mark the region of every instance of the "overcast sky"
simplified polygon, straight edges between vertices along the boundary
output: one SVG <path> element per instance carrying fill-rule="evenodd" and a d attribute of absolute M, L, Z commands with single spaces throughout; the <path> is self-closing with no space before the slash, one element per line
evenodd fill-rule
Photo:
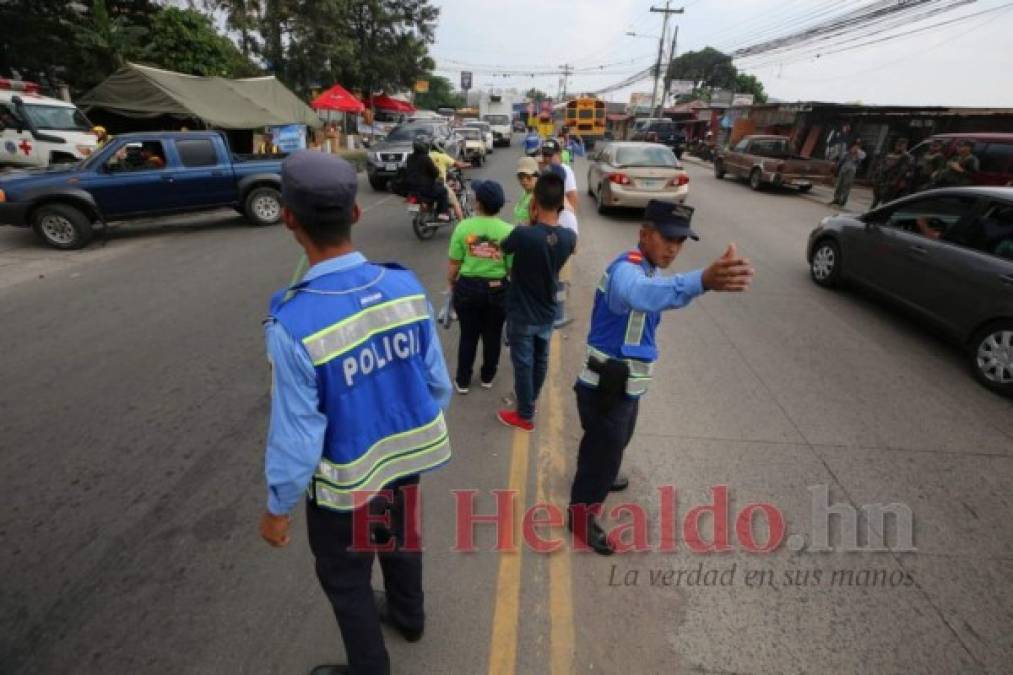
<path fill-rule="evenodd" d="M 994 9 L 960 22 L 890 41 L 840 53 L 816 55 L 809 46 L 777 56 L 763 55 L 735 63 L 740 69 L 755 75 L 763 82 L 769 95 L 778 99 L 887 104 L 1013 107 L 1013 0 L 977 0 L 950 12 L 866 39 L 872 39 Z M 462 69 L 474 71 L 474 88 L 515 87 L 524 91 L 533 86 L 555 95 L 560 87 L 558 74 L 496 76 L 492 71 L 519 70 L 544 72 L 568 63 L 583 71 L 569 77 L 569 92 L 588 91 L 613 84 L 650 65 L 657 57 L 658 40 L 625 36 L 626 31 L 657 37 L 661 31 L 662 15 L 649 12 L 651 6 L 663 6 L 664 0 L 436 0 L 442 11 L 433 50 L 439 72 L 458 86 Z M 710 46 L 727 51 L 786 34 L 849 9 L 871 4 L 871 0 L 686 0 L 671 7 L 685 7 L 685 13 L 672 19 L 679 24 L 678 53 Z M 651 82 L 647 80 L 604 97 L 608 100 L 627 101 L 631 91 L 650 91 Z"/>

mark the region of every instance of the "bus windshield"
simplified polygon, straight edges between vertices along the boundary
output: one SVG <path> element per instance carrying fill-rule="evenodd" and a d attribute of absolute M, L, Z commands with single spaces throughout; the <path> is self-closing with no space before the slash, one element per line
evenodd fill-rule
<path fill-rule="evenodd" d="M 25 114 L 36 128 L 42 130 L 71 131 L 88 131 L 90 127 L 88 120 L 78 109 L 70 107 L 30 104 L 26 103 L 23 109 Z"/>

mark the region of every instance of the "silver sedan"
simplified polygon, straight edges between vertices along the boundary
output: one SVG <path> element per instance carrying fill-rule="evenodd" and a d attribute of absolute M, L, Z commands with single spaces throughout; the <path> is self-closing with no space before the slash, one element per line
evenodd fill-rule
<path fill-rule="evenodd" d="M 590 156 L 587 182 L 589 195 L 595 198 L 599 214 L 613 207 L 644 208 L 649 200 L 659 199 L 683 203 L 688 195 L 689 177 L 670 148 L 660 144 L 644 142 L 613 142 L 606 145 Z"/>

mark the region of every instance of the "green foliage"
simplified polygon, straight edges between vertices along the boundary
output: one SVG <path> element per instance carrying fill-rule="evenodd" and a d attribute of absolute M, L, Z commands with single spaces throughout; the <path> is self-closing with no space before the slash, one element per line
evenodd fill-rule
<path fill-rule="evenodd" d="M 737 93 L 753 93 L 757 103 L 764 103 L 767 99 L 763 85 L 755 76 L 739 72 L 733 63 L 731 56 L 707 46 L 704 50 L 687 52 L 673 60 L 668 71 L 668 79 L 673 80 L 689 80 L 695 83 L 693 95 L 687 98 L 709 98 L 712 89 L 721 89 L 732 90 Z"/>
<path fill-rule="evenodd" d="M 257 74 L 258 71 L 228 38 L 218 33 L 208 17 L 195 10 L 167 7 L 153 17 L 151 25 L 151 38 L 141 54 L 144 61 L 166 69 L 193 75 L 208 76 L 239 77 Z"/>
<path fill-rule="evenodd" d="M 768 99 L 762 84 L 755 76 L 739 72 L 737 76 L 735 88 L 736 93 L 747 93 L 754 94 L 754 103 L 766 103 Z"/>
<path fill-rule="evenodd" d="M 534 101 L 540 100 L 544 100 L 548 98 L 548 94 L 536 88 L 531 88 L 526 92 L 525 97 Z"/>
<path fill-rule="evenodd" d="M 416 95 L 414 103 L 416 107 L 424 109 L 435 110 L 441 107 L 451 107 L 455 108 L 464 107 L 466 103 L 463 97 L 453 91 L 451 83 L 447 78 L 433 75 L 423 78 L 429 80 L 429 91 L 425 93 L 420 93 Z"/>

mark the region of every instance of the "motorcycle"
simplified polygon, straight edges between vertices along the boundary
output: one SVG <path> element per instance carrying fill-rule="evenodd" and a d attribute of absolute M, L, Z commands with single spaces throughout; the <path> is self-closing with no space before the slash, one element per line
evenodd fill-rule
<path fill-rule="evenodd" d="M 407 211 L 413 214 L 412 225 L 414 233 L 418 239 L 424 241 L 432 238 L 441 227 L 449 226 L 454 227 L 459 221 L 453 212 L 449 220 L 440 220 L 433 200 L 421 196 L 416 193 L 409 193 L 406 199 Z M 468 179 L 465 178 L 458 168 L 448 170 L 446 185 L 449 190 L 453 190 L 461 207 L 463 218 L 473 216 L 473 203 Z"/>

